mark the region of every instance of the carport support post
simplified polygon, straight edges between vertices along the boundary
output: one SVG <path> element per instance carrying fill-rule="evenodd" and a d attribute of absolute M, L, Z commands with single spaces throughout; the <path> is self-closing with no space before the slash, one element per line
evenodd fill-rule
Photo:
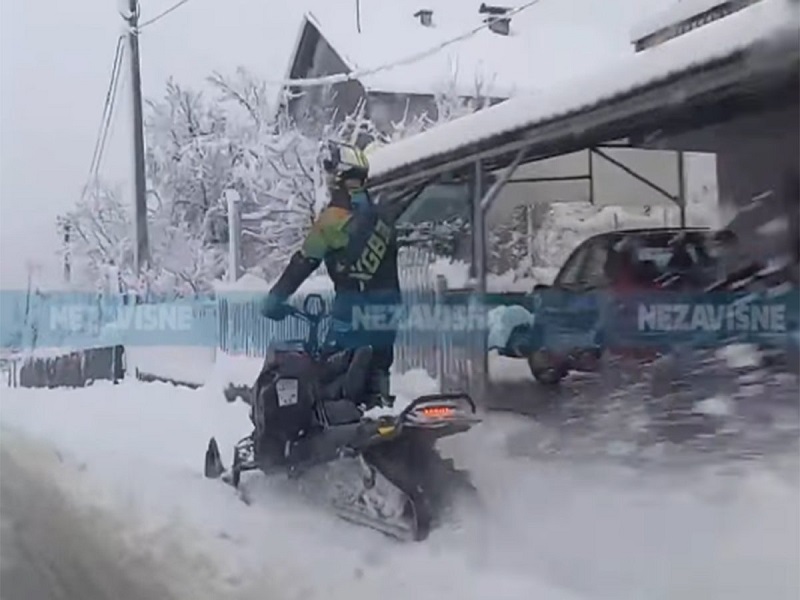
<path fill-rule="evenodd" d="M 438 380 L 440 393 L 445 393 L 447 387 L 445 369 L 445 348 L 447 341 L 445 334 L 440 334 L 438 340 L 436 340 L 436 369 Z M 435 285 L 435 306 L 444 306 L 446 293 L 448 284 L 445 276 L 440 274 L 436 276 Z"/>
<path fill-rule="evenodd" d="M 479 303 L 477 307 L 484 319 L 484 323 L 488 324 L 488 307 L 486 303 L 488 269 L 487 264 L 485 216 L 494 201 L 519 166 L 526 154 L 527 147 L 520 149 L 512 162 L 503 173 L 484 194 L 484 171 L 482 162 L 478 159 L 475 163 L 474 176 L 472 180 L 473 212 L 473 230 L 472 234 L 473 248 L 473 254 L 472 275 L 475 279 L 475 300 Z M 475 362 L 475 370 L 479 393 L 483 394 L 488 387 L 489 379 L 488 354 L 488 330 L 485 325 L 476 337 L 477 360 Z"/>
<path fill-rule="evenodd" d="M 482 203 L 483 199 L 484 177 L 482 162 L 479 160 L 475 162 L 471 188 L 472 194 L 472 256 L 471 275 L 474 279 L 473 305 L 484 317 L 486 308 L 485 301 L 487 280 L 485 211 Z M 488 381 L 488 362 L 487 331 L 482 326 L 472 337 L 474 354 L 472 358 L 474 378 L 471 385 L 479 395 L 483 395 L 486 389 Z"/>
<path fill-rule="evenodd" d="M 486 260 L 486 243 L 485 212 L 482 205 L 484 181 L 483 167 L 481 161 L 476 161 L 471 184 L 472 200 L 472 223 L 473 227 L 472 244 L 473 242 L 471 276 L 475 281 L 475 289 L 480 293 L 485 293 L 487 269 Z"/>
<path fill-rule="evenodd" d="M 683 151 L 679 151 L 678 156 L 678 199 L 680 215 L 680 228 L 686 228 L 686 187 L 685 164 L 685 154 Z"/>

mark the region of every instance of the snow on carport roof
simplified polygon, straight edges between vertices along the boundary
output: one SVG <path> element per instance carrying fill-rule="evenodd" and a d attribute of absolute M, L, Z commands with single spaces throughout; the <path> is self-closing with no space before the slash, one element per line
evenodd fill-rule
<path fill-rule="evenodd" d="M 560 119 L 585 111 L 620 96 L 626 96 L 687 71 L 694 70 L 734 55 L 770 38 L 788 39 L 795 46 L 800 28 L 800 14 L 796 0 L 764 0 L 757 4 L 658 46 L 620 61 L 611 68 L 591 78 L 582 79 L 556 89 L 550 94 L 519 97 L 375 150 L 370 156 L 372 178 L 377 186 L 385 186 L 404 173 L 416 172 L 418 179 L 450 170 L 445 156 L 471 146 L 486 146 L 470 155 L 489 149 L 494 138 Z M 681 103 L 681 90 L 677 89 L 673 98 L 665 98 L 664 103 Z"/>

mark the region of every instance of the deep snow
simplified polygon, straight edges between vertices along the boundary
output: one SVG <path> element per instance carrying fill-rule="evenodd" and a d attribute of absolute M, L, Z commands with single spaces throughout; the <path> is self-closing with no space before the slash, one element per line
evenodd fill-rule
<path fill-rule="evenodd" d="M 282 482 L 254 475 L 246 481 L 254 504 L 246 507 L 227 486 L 202 479 L 202 455 L 209 436 L 216 435 L 227 461 L 232 443 L 249 430 L 244 404 L 227 405 L 214 385 L 194 391 L 163 384 L 128 382 L 121 385 L 99 384 L 80 390 L 3 389 L 1 414 L 5 444 L 12 429 L 55 447 L 61 460 L 50 473 L 81 505 L 99 507 L 129 522 L 122 532 L 133 553 L 164 564 L 178 591 L 194 597 L 335 599 L 390 598 L 530 599 L 605 598 L 613 600 L 796 598 L 800 590 L 797 458 L 795 454 L 741 464 L 700 463 L 683 469 L 645 472 L 602 459 L 582 464 L 567 460 L 534 460 L 526 450 L 542 432 L 540 425 L 519 417 L 489 414 L 478 428 L 443 445 L 460 467 L 468 467 L 482 496 L 482 510 L 462 508 L 460 522 L 434 532 L 424 544 L 403 545 L 310 508 Z M 430 389 L 433 383 L 413 374 L 400 383 L 408 394 L 417 384 Z"/>

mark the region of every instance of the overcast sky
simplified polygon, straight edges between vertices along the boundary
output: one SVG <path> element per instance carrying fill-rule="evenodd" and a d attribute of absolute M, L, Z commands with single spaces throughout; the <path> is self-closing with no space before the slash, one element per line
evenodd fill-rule
<path fill-rule="evenodd" d="M 86 180 L 111 68 L 115 43 L 123 24 L 115 0 L 1 0 L 0 5 L 0 150 L 0 284 L 4 288 L 24 286 L 27 259 L 32 258 L 44 268 L 43 278 L 56 281 L 61 267 L 54 254 L 58 248 L 54 222 L 57 215 L 71 208 Z M 142 32 L 140 39 L 144 96 L 159 96 L 168 77 L 173 75 L 180 84 L 198 86 L 214 70 L 230 72 L 241 65 L 268 79 L 282 78 L 303 11 L 312 1 L 290 2 L 271 0 L 193 0 Z M 130 182 L 131 160 L 128 71 L 126 63 L 114 122 L 101 174 L 104 178 L 124 183 Z M 176 0 L 141 0 L 143 21 L 172 5 Z M 327 0 L 340 3 L 351 11 L 352 0 Z"/>
<path fill-rule="evenodd" d="M 0 284 L 4 288 L 22 286 L 26 276 L 25 257 L 33 257 L 44 266 L 49 278 L 58 276 L 59 264 L 52 254 L 58 249 L 53 219 L 72 205 L 86 180 L 113 60 L 114 46 L 123 25 L 114 0 L 1 0 L 0 5 L 0 149 Z M 167 78 L 172 74 L 182 84 L 199 85 L 214 70 L 229 72 L 242 65 L 266 77 L 282 78 L 303 9 L 295 3 L 264 0 L 193 0 L 142 32 L 140 41 L 144 95 L 159 95 Z M 131 168 L 128 69 L 123 72 L 120 100 L 101 174 L 107 178 L 128 181 Z M 142 0 L 142 21 L 172 5 L 175 0 Z"/>

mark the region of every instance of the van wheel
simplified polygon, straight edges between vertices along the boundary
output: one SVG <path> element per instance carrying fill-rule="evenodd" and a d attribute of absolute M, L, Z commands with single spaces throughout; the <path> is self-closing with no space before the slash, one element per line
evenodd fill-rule
<path fill-rule="evenodd" d="M 532 373 L 537 382 L 543 385 L 550 386 L 558 385 L 564 377 L 568 374 L 567 368 L 554 366 L 548 367 L 535 366 L 529 357 L 529 366 Z"/>
<path fill-rule="evenodd" d="M 537 382 L 543 385 L 552 386 L 558 385 L 566 375 L 566 371 L 554 368 L 532 371 Z"/>
<path fill-rule="evenodd" d="M 554 361 L 548 353 L 541 351 L 529 354 L 527 360 L 530 370 L 535 379 L 542 385 L 551 386 L 559 384 L 562 379 L 568 374 L 569 370 L 563 363 Z"/>

